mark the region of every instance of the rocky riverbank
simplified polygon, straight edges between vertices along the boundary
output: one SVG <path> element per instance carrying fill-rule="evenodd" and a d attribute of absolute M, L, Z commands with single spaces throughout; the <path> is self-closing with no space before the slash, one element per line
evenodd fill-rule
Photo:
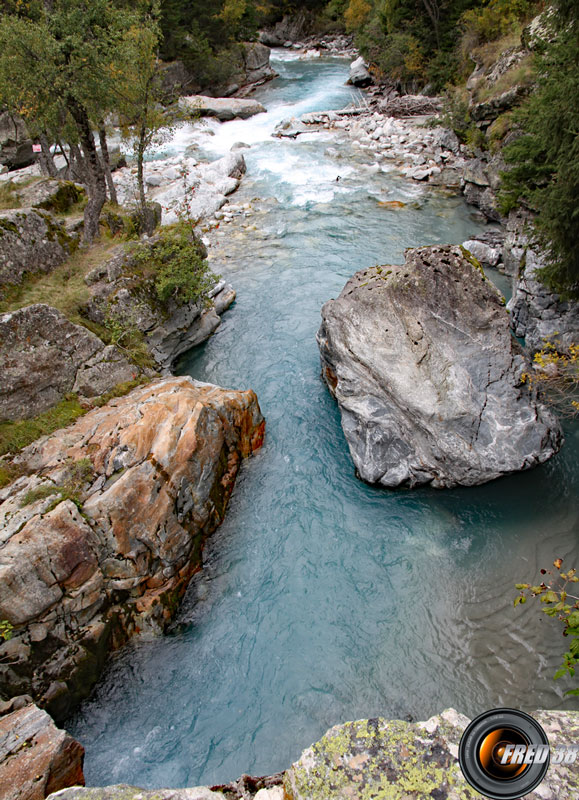
<path fill-rule="evenodd" d="M 57 792 L 50 797 L 61 800 L 157 800 L 162 796 L 163 800 L 342 800 L 346 798 L 372 797 L 387 800 L 424 800 L 430 798 L 453 800 L 473 800 L 480 796 L 466 782 L 458 764 L 458 747 L 469 719 L 451 708 L 423 722 L 411 722 L 378 718 L 347 723 L 333 727 L 284 772 L 273 776 L 256 778 L 245 774 L 232 784 L 181 789 L 149 790 L 123 785 L 100 788 L 82 788 L 82 748 L 61 731 L 52 730 L 52 744 L 47 748 L 46 733 L 51 724 L 46 714 L 30 705 L 0 720 L 0 732 L 4 727 L 9 737 L 0 743 L 0 788 L 5 787 L 4 800 L 43 800 L 43 789 Z M 552 764 L 544 780 L 536 790 L 526 796 L 526 800 L 575 800 L 579 789 L 579 764 Z M 533 715 L 546 731 L 551 747 L 574 745 L 579 731 L 579 713 L 570 711 L 536 711 Z M 20 774 L 30 774 L 30 763 L 42 766 L 42 772 L 51 776 L 40 788 L 25 782 L 18 791 L 11 782 Z M 28 748 L 19 747 L 17 737 L 26 730 Z"/>

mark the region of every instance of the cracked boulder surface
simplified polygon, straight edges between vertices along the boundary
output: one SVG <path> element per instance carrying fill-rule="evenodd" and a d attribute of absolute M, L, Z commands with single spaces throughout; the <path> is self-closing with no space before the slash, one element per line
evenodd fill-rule
<path fill-rule="evenodd" d="M 0 716 L 0 797 L 4 800 L 42 800 L 52 793 L 76 785 L 84 785 L 83 764 L 85 748 L 65 731 L 57 728 L 48 714 L 29 702 L 31 698 L 16 698 L 24 701 L 19 708 Z"/>
<path fill-rule="evenodd" d="M 412 723 L 379 718 L 346 723 L 334 727 L 318 742 L 306 750 L 284 775 L 284 787 L 287 800 L 419 800 L 477 800 L 483 797 L 466 783 L 458 763 L 458 746 L 469 719 L 453 710 L 449 709 L 425 722 Z M 544 780 L 525 800 L 575 800 L 579 795 L 579 763 L 551 765 Z M 531 714 L 544 728 L 552 747 L 575 744 L 579 733 L 579 711 L 539 711 Z"/>
<path fill-rule="evenodd" d="M 61 264 L 68 258 L 73 246 L 73 240 L 67 233 L 62 223 L 55 220 L 50 213 L 41 209 L 25 208 L 0 212 L 0 288 L 6 285 L 20 284 L 27 274 L 48 273 Z"/>
<path fill-rule="evenodd" d="M 59 310 L 44 304 L 34 304 L 0 316 L 0 419 L 14 420 L 31 417 L 48 410 L 70 393 L 89 398 L 104 394 L 118 384 L 133 380 L 143 372 L 150 373 L 137 367 L 115 346 L 105 344 L 94 334 L 82 326 L 71 323 Z"/>
<path fill-rule="evenodd" d="M 522 376 L 529 367 L 521 348 L 511 336 L 508 315 L 500 295 L 469 252 L 451 245 L 408 249 L 403 266 L 379 266 L 360 271 L 347 282 L 339 297 L 324 304 L 318 338 L 324 379 L 340 407 L 343 428 L 358 475 L 367 482 L 392 487 L 429 484 L 436 488 L 475 485 L 543 463 L 558 451 L 562 443 L 561 425 L 530 389 Z"/>
<path fill-rule="evenodd" d="M 228 390 L 180 376 L 153 382 L 86 414 L 71 426 L 43 438 L 23 450 L 15 460 L 24 474 L 0 492 L 0 618 L 13 625 L 12 638 L 0 644 L 0 692 L 6 696 L 28 694 L 58 720 L 64 718 L 95 684 L 108 651 L 138 632 L 163 630 L 176 611 L 192 574 L 201 567 L 201 548 L 206 537 L 221 523 L 241 460 L 262 446 L 265 424 L 254 392 Z"/>

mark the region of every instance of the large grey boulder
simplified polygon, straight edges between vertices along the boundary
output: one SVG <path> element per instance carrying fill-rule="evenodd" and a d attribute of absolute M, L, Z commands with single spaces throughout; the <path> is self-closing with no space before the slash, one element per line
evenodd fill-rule
<path fill-rule="evenodd" d="M 83 327 L 72 323 L 56 309 L 44 304 L 35 304 L 0 316 L 0 419 L 12 420 L 31 417 L 41 413 L 56 405 L 67 394 L 73 392 L 86 397 L 102 395 L 117 384 L 132 380 L 140 371 L 118 348 L 106 345 L 95 335 Z"/>
<path fill-rule="evenodd" d="M 267 111 L 261 103 L 251 99 L 235 98 L 231 97 L 225 98 L 216 98 L 200 95 L 179 98 L 179 105 L 182 110 L 192 115 L 209 116 L 215 117 L 221 121 L 227 121 L 236 118 L 246 119 L 254 115 Z"/>
<path fill-rule="evenodd" d="M 373 83 L 373 79 L 368 71 L 367 66 L 362 56 L 361 56 L 351 63 L 350 68 L 348 83 L 361 88 L 369 86 Z"/>
<path fill-rule="evenodd" d="M 73 240 L 68 234 L 62 224 L 54 220 L 48 212 L 38 209 L 23 209 L 0 213 L 0 285 L 21 283 L 25 274 L 47 273 L 64 262 L 69 255 Z"/>
<path fill-rule="evenodd" d="M 18 189 L 18 198 L 22 207 L 40 208 L 57 213 L 64 213 L 85 196 L 85 191 L 83 187 L 71 181 L 44 178 Z"/>
<path fill-rule="evenodd" d="M 535 397 L 521 378 L 527 367 L 523 353 L 510 334 L 508 315 L 497 290 L 461 248 L 452 245 L 407 250 L 404 266 L 375 267 L 356 273 L 347 283 L 338 299 L 324 304 L 318 337 L 324 378 L 340 406 L 343 429 L 358 473 L 363 480 L 389 487 L 429 484 L 436 488 L 477 484 L 542 463 L 559 450 L 562 440 L 559 422 Z"/>
<path fill-rule="evenodd" d="M 0 115 L 0 164 L 12 169 L 17 169 L 34 163 L 35 159 L 32 149 L 32 143 L 25 124 L 22 118 L 5 110 Z"/>

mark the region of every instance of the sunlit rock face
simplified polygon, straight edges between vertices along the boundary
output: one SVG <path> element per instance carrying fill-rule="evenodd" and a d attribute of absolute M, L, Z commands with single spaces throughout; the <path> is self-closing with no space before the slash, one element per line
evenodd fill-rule
<path fill-rule="evenodd" d="M 13 636 L 0 647 L 0 688 L 7 695 L 29 693 L 58 718 L 63 718 L 79 698 L 87 694 L 97 678 L 108 650 L 139 631 L 162 629 L 175 613 L 192 573 L 199 568 L 202 542 L 222 521 L 241 461 L 262 445 L 265 424 L 254 392 L 228 390 L 182 377 L 156 381 L 81 417 L 75 424 L 27 447 L 17 460 L 25 475 L 0 492 L 0 618 L 13 624 Z"/>
<path fill-rule="evenodd" d="M 509 320 L 502 298 L 467 251 L 451 245 L 407 250 L 405 265 L 376 267 L 356 273 L 348 282 L 337 299 L 324 304 L 318 337 L 324 378 L 341 407 L 342 425 L 358 473 L 363 480 L 389 487 L 430 484 L 434 487 L 471 486 L 542 463 L 558 451 L 563 437 L 557 420 L 529 389 L 522 376 L 529 367 L 520 348 L 510 335 Z"/>

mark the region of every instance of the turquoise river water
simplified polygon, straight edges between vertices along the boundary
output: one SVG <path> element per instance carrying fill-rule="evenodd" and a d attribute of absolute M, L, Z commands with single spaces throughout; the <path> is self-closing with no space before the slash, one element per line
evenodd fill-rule
<path fill-rule="evenodd" d="M 196 148 L 206 157 L 220 157 L 237 141 L 246 141 L 247 174 L 232 203 L 251 203 L 251 214 L 215 231 L 210 251 L 215 269 L 235 284 L 237 300 L 214 337 L 182 359 L 178 372 L 228 387 L 255 389 L 268 424 L 265 448 L 243 466 L 224 522 L 206 546 L 203 571 L 193 580 L 176 623 L 166 637 L 131 644 L 114 655 L 97 689 L 67 726 L 86 748 L 86 775 L 89 786 L 124 782 L 146 787 L 175 787 L 222 783 L 245 773 L 268 774 L 284 768 L 334 723 L 371 716 L 425 719 L 451 705 L 470 716 L 497 705 L 532 709 L 578 706 L 551 677 L 565 648 L 559 629 L 532 604 L 513 609 L 514 582 L 532 579 L 557 556 L 577 564 L 579 441 L 573 429 L 562 452 L 543 467 L 473 489 L 388 491 L 367 486 L 355 478 L 335 403 L 321 382 L 316 337 L 322 303 L 336 295 L 353 271 L 378 263 L 401 263 L 405 246 L 462 241 L 482 227 L 460 198 L 417 185 L 375 165 L 368 153 L 335 134 L 308 134 L 291 142 L 269 136 L 278 120 L 312 110 L 342 107 L 358 96 L 346 85 L 348 63 L 337 59 L 302 61 L 283 52 L 275 63 L 281 77 L 256 92 L 269 112 L 249 120 L 182 127 L 168 149 L 169 154 Z M 403 200 L 407 207 L 390 211 L 377 200 Z"/>

